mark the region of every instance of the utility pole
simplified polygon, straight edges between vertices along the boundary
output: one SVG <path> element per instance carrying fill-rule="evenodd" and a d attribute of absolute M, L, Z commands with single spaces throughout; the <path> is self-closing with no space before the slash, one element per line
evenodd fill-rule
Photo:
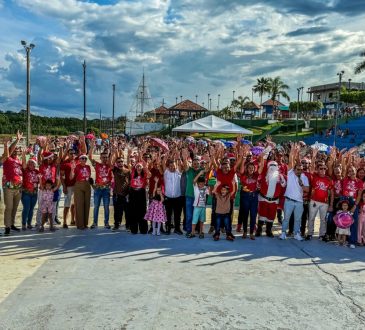
<path fill-rule="evenodd" d="M 83 66 L 83 103 L 84 110 L 83 125 L 83 129 L 85 136 L 87 133 L 87 127 L 86 110 L 86 62 L 84 59 Z"/>
<path fill-rule="evenodd" d="M 27 133 L 26 140 L 27 146 L 29 145 L 31 137 L 31 123 L 30 102 L 30 53 L 35 46 L 32 42 L 28 46 L 26 41 L 22 40 L 21 43 L 23 46 L 26 52 L 26 62 L 27 60 L 26 69 L 26 104 L 27 124 Z"/>
<path fill-rule="evenodd" d="M 111 134 L 113 138 L 114 136 L 114 124 L 115 108 L 115 84 L 112 85 L 113 89 L 113 93 L 112 108 L 112 127 Z"/>

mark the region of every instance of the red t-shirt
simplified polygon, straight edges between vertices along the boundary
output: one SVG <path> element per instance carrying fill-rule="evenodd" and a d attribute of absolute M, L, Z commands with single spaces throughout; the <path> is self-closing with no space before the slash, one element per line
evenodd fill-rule
<path fill-rule="evenodd" d="M 342 196 L 349 197 L 357 198 L 358 191 L 362 191 L 364 189 L 364 185 L 362 181 L 360 179 L 356 178 L 353 180 L 348 177 L 347 177 L 342 180 Z"/>
<path fill-rule="evenodd" d="M 163 176 L 158 169 L 154 168 L 153 168 L 149 171 L 151 172 L 151 176 L 149 180 L 149 193 L 152 194 L 154 190 L 155 186 L 155 177 L 158 177 L 158 186 L 163 187 L 164 183 Z"/>
<path fill-rule="evenodd" d="M 95 166 L 96 178 L 95 183 L 102 186 L 105 185 L 110 185 L 112 180 L 112 171 L 111 167 L 107 164 L 103 164 L 96 162 L 95 161 Z"/>
<path fill-rule="evenodd" d="M 70 177 L 71 171 L 71 167 L 72 163 L 70 161 L 66 161 L 61 164 L 61 171 L 64 171 L 65 175 L 65 183 L 66 187 L 71 187 L 75 185 L 76 180 L 74 177 L 71 181 Z"/>
<path fill-rule="evenodd" d="M 39 169 L 39 171 L 41 178 L 41 183 L 43 187 L 44 185 L 47 180 L 51 180 L 54 185 L 56 181 L 57 168 L 56 165 L 50 164 L 42 164 Z"/>
<path fill-rule="evenodd" d="M 282 164 L 278 164 L 279 173 L 285 176 L 287 176 L 288 172 L 288 167 L 286 163 L 280 163 Z M 266 166 L 267 168 L 267 165 Z"/>
<path fill-rule="evenodd" d="M 23 189 L 24 189 L 30 192 L 33 192 L 37 190 L 39 182 L 39 172 L 37 169 L 31 170 L 27 168 L 23 170 Z"/>
<path fill-rule="evenodd" d="M 258 173 L 252 173 L 254 174 L 250 177 L 246 176 L 248 175 L 243 174 L 240 176 L 240 180 L 242 187 L 243 191 L 248 192 L 253 192 L 257 191 L 258 177 Z"/>
<path fill-rule="evenodd" d="M 9 182 L 13 185 L 17 186 L 22 184 L 23 178 L 22 164 L 20 160 L 17 158 L 9 157 L 4 161 L 3 166 L 3 185 L 4 187 L 7 182 Z"/>
<path fill-rule="evenodd" d="M 332 181 L 333 179 L 334 193 L 335 197 L 340 197 L 342 194 L 343 179 L 337 179 L 334 175 Z"/>
<path fill-rule="evenodd" d="M 135 169 L 133 169 L 132 172 L 131 177 L 131 181 L 130 186 L 134 189 L 141 189 L 146 187 L 147 183 L 147 175 L 144 171 L 144 175 L 142 176 L 139 175 L 135 177 Z"/>
<path fill-rule="evenodd" d="M 333 189 L 333 184 L 332 180 L 328 177 L 327 176 L 321 177 L 315 174 L 312 177 L 311 183 L 312 187 L 311 192 L 311 199 L 318 202 L 327 203 L 328 201 L 328 192 Z"/>
<path fill-rule="evenodd" d="M 75 168 L 75 174 L 76 182 L 81 182 L 88 181 L 91 175 L 91 169 L 89 165 L 82 166 L 81 164 L 77 164 Z"/>
<path fill-rule="evenodd" d="M 229 186 L 229 193 L 231 193 L 233 191 L 234 187 L 233 182 L 235 174 L 235 172 L 233 168 L 231 168 L 231 170 L 226 174 L 225 175 L 221 169 L 218 169 L 216 172 L 217 181 L 218 181 L 221 183 L 219 187 L 217 188 L 217 192 L 220 193 L 221 187 L 225 185 Z"/>

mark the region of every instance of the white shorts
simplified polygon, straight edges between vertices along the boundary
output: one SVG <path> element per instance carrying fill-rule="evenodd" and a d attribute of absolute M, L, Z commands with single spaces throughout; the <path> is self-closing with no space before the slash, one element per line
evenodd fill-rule
<path fill-rule="evenodd" d="M 64 207 L 68 207 L 67 208 L 71 207 L 73 200 L 74 190 L 74 186 L 71 186 L 67 187 L 67 194 L 65 194 L 65 196 Z"/>

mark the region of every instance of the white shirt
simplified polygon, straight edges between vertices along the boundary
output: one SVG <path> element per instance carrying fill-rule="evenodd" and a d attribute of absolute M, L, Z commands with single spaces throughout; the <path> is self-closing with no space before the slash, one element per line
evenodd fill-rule
<path fill-rule="evenodd" d="M 201 207 L 206 207 L 206 196 L 209 195 L 209 191 L 208 187 L 204 186 L 203 189 L 199 189 L 198 185 L 196 183 L 194 186 L 194 201 L 193 206 L 196 207 L 196 206 Z"/>
<path fill-rule="evenodd" d="M 292 169 L 288 171 L 287 182 L 286 190 L 284 196 L 299 202 L 303 202 L 303 190 L 299 183 L 298 177 L 295 173 L 294 169 Z M 307 177 L 305 174 L 301 173 L 300 178 L 302 182 L 304 187 L 309 187 L 309 182 Z"/>
<path fill-rule="evenodd" d="M 181 188 L 180 186 L 181 174 L 177 169 L 173 172 L 172 172 L 167 169 L 166 169 L 164 173 L 165 194 L 166 197 L 171 198 L 176 198 L 181 196 Z"/>

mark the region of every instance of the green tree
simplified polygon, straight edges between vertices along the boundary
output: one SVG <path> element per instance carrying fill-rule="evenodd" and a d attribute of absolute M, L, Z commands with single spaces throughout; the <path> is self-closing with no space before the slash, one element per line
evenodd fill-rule
<path fill-rule="evenodd" d="M 243 114 L 243 110 L 246 103 L 246 101 L 248 101 L 250 100 L 249 97 L 245 96 L 244 97 L 240 96 L 238 96 L 238 98 L 233 100 L 231 104 L 231 107 L 234 109 L 240 109 L 241 118 L 242 120 Z"/>
<path fill-rule="evenodd" d="M 253 89 L 254 93 L 258 93 L 260 97 L 260 105 L 261 107 L 263 94 L 271 92 L 270 91 L 269 78 L 263 77 L 259 78 L 257 78 L 257 82 L 256 85 L 253 86 Z"/>
<path fill-rule="evenodd" d="M 312 113 L 320 111 L 323 107 L 323 106 L 322 102 L 318 101 L 304 102 L 299 102 L 299 108 L 297 108 L 298 104 L 297 100 L 296 102 L 291 102 L 289 106 L 290 112 L 295 113 L 299 110 L 299 116 L 305 118 L 305 119 L 309 118 L 314 114 Z"/>
<path fill-rule="evenodd" d="M 357 74 L 358 74 L 364 71 L 365 71 L 365 60 L 363 60 L 363 61 L 357 64 L 354 71 L 356 75 Z M 365 51 L 360 53 L 360 57 L 365 57 Z"/>
<path fill-rule="evenodd" d="M 355 104 L 361 106 L 365 103 L 365 91 L 353 91 L 341 90 L 341 101 L 346 103 Z"/>
<path fill-rule="evenodd" d="M 275 118 L 276 108 L 276 103 L 278 96 L 281 96 L 289 101 L 290 101 L 290 98 L 286 91 L 287 90 L 289 89 L 289 86 L 283 82 L 279 76 L 278 76 L 274 78 L 269 78 L 269 91 L 271 95 L 271 99 L 273 103 L 273 118 Z"/>

